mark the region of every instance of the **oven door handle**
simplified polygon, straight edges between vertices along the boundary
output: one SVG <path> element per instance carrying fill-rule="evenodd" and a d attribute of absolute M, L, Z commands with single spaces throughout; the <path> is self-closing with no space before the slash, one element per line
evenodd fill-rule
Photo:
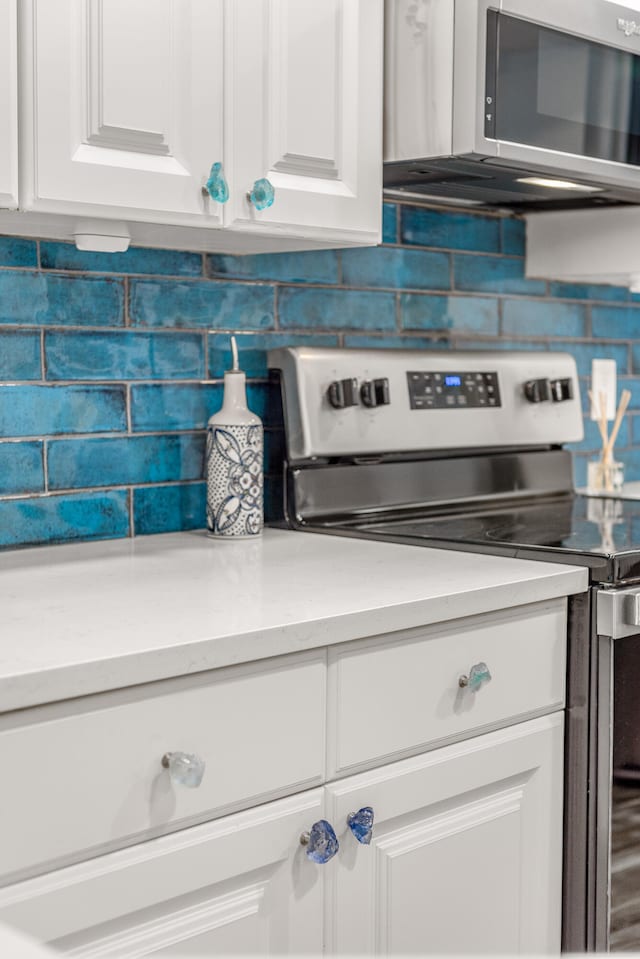
<path fill-rule="evenodd" d="M 606 636 L 616 639 L 640 633 L 640 587 L 630 589 L 601 589 L 597 591 L 596 612 L 597 631 L 599 635 Z"/>

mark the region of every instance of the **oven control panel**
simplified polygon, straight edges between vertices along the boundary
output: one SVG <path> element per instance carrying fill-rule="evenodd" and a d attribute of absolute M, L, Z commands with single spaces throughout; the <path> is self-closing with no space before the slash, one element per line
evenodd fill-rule
<path fill-rule="evenodd" d="M 428 451 L 560 445 L 582 439 L 583 431 L 579 383 L 575 360 L 570 354 L 550 351 L 486 351 L 359 349 L 296 346 L 269 351 L 269 368 L 280 371 L 287 447 L 290 462 L 326 457 L 359 457 Z"/>
<path fill-rule="evenodd" d="M 496 371 L 481 372 L 473 371 L 460 372 L 408 371 L 407 376 L 410 406 L 411 410 L 426 409 L 457 409 L 487 407 L 497 407 L 501 406 L 498 376 Z"/>

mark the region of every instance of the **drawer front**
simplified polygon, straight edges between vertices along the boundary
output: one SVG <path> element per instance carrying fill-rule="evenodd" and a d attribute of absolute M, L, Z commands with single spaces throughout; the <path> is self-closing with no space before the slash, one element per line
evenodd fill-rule
<path fill-rule="evenodd" d="M 25 711 L 21 724 L 9 729 L 10 715 L 0 733 L 0 763 L 5 772 L 0 827 L 0 869 L 3 877 L 22 875 L 126 844 L 141 834 L 151 836 L 321 783 L 324 772 L 326 665 L 323 652 L 236 667 L 79 700 L 56 707 Z M 204 777 L 197 789 L 175 784 L 161 762 L 167 751 L 194 753 L 205 761 Z"/>
<path fill-rule="evenodd" d="M 495 614 L 463 619 L 444 625 L 409 631 L 360 643 L 344 644 L 329 651 L 328 729 L 328 757 L 329 777 L 408 755 L 481 731 L 562 708 L 565 694 L 566 630 L 566 598 Z M 460 677 L 468 676 L 471 666 L 483 662 L 488 666 L 492 678 L 476 691 L 459 685 Z"/>

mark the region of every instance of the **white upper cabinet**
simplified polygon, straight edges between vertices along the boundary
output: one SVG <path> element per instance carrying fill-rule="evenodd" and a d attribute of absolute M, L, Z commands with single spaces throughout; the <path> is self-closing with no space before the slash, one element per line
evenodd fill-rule
<path fill-rule="evenodd" d="M 18 206 L 18 145 L 17 122 L 17 59 L 16 0 L 0 0 L 0 140 L 2 144 L 0 151 L 0 207 L 14 209 Z"/>
<path fill-rule="evenodd" d="M 33 133 L 32 156 L 27 158 L 22 206 L 26 210 L 108 216 L 187 225 L 206 219 L 216 225 L 221 225 L 221 206 L 206 201 L 201 192 L 212 163 L 222 160 L 223 113 L 222 108 L 222 0 L 31 0 L 25 6 L 30 29 L 23 37 L 25 103 Z"/>
<path fill-rule="evenodd" d="M 336 225 L 345 236 L 368 237 L 371 243 L 379 240 L 381 188 L 382 64 L 382 4 L 372 0 L 236 0 L 228 5 L 227 107 L 230 119 L 229 166 L 232 182 L 232 196 L 228 211 L 230 225 L 250 231 L 277 229 L 321 238 L 335 233 Z M 258 213 L 246 199 L 256 179 L 266 177 L 276 190 L 273 206 Z"/>
<path fill-rule="evenodd" d="M 22 0 L 20 51 L 24 132 L 20 209 L 33 214 L 39 236 L 59 232 L 61 219 L 79 218 L 105 218 L 127 224 L 134 242 L 239 252 L 321 245 L 373 244 L 380 241 L 382 156 L 382 0 L 166 0 Z M 230 198 L 225 205 L 202 193 L 213 163 L 223 163 Z M 267 178 L 276 192 L 272 207 L 257 210 L 248 197 L 256 180 Z"/>

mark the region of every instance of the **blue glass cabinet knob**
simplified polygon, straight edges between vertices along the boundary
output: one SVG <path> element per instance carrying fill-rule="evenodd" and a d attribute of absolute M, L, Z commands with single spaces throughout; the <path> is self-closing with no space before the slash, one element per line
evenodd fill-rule
<path fill-rule="evenodd" d="M 300 841 L 302 845 L 306 846 L 306 854 L 309 859 L 320 864 L 328 862 L 338 852 L 339 844 L 335 831 L 328 821 L 321 819 L 312 825 L 310 832 L 301 834 Z"/>
<path fill-rule="evenodd" d="M 372 832 L 374 817 L 374 812 L 372 807 L 363 807 L 355 813 L 350 813 L 347 818 L 347 823 L 356 840 L 362 844 L 370 844 L 372 836 Z"/>
<path fill-rule="evenodd" d="M 273 205 L 275 197 L 275 192 L 274 188 L 268 179 L 264 178 L 256 180 L 249 195 L 249 200 L 258 211 L 266 209 Z"/>
<path fill-rule="evenodd" d="M 486 663 L 480 662 L 471 667 L 468 676 L 464 675 L 459 678 L 459 686 L 468 688 L 473 692 L 478 691 L 484 684 L 489 682 L 492 678 L 490 671 Z"/>
<path fill-rule="evenodd" d="M 212 199 L 221 203 L 226 203 L 229 198 L 229 188 L 223 170 L 222 163 L 216 162 L 212 165 L 209 177 L 206 182 L 206 190 Z"/>

